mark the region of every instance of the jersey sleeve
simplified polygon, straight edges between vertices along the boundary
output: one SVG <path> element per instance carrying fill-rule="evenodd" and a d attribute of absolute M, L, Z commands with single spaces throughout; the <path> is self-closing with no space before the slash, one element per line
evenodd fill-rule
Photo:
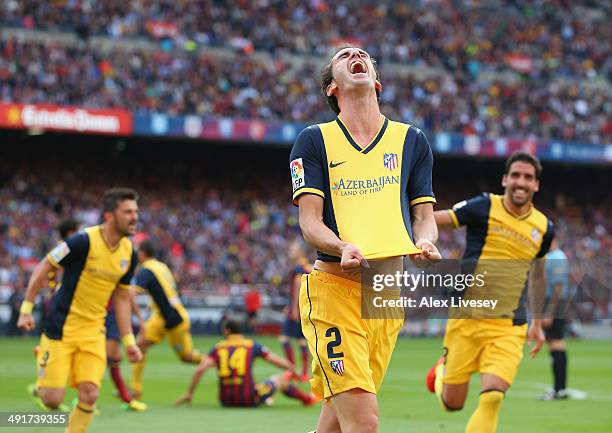
<path fill-rule="evenodd" d="M 290 172 L 292 184 L 293 198 L 293 203 L 297 206 L 297 200 L 300 195 L 307 193 L 314 194 L 324 198 L 324 169 L 321 152 L 317 145 L 315 135 L 315 130 L 316 126 L 312 126 L 305 129 L 298 135 L 292 149 L 290 156 Z"/>
<path fill-rule="evenodd" d="M 129 268 L 127 272 L 124 275 L 119 282 L 119 287 L 123 289 L 129 289 L 133 279 L 134 275 L 135 269 L 138 263 L 137 254 L 135 250 L 133 250 Z"/>
<path fill-rule="evenodd" d="M 551 243 L 554 237 L 554 225 L 551 220 L 548 220 L 547 225 L 547 229 L 543 237 L 540 249 L 536 256 L 538 258 L 543 258 L 548 252 L 550 248 Z"/>
<path fill-rule="evenodd" d="M 413 161 L 408 182 L 408 190 L 407 192 L 410 206 L 426 202 L 436 203 L 433 191 L 432 182 L 433 157 L 430 145 L 425 135 L 422 131 L 418 130 L 415 141 L 415 148 L 413 154 Z"/>
<path fill-rule="evenodd" d="M 141 268 L 139 272 L 137 273 L 133 283 L 136 287 L 142 289 L 143 291 L 150 292 L 151 285 L 154 281 L 155 277 L 152 271 L 146 268 Z"/>
<path fill-rule="evenodd" d="M 217 363 L 218 361 L 218 356 L 217 349 L 216 345 L 209 350 L 208 355 L 211 358 Z"/>
<path fill-rule="evenodd" d="M 483 194 L 455 204 L 449 212 L 454 225 L 456 228 L 461 226 L 477 224 L 483 220 L 483 218 L 487 218 L 488 209 L 490 208 L 490 199 L 488 193 L 483 193 Z"/>
<path fill-rule="evenodd" d="M 89 238 L 86 232 L 80 232 L 70 237 L 66 240 L 60 243 L 52 250 L 47 254 L 46 258 L 53 266 L 57 268 L 70 266 L 72 264 L 80 261 L 84 261 L 89 251 Z"/>
<path fill-rule="evenodd" d="M 269 354 L 269 350 L 267 347 L 256 342 L 254 342 L 253 351 L 253 356 L 254 358 L 259 357 L 261 357 L 265 359 L 267 358 Z"/>

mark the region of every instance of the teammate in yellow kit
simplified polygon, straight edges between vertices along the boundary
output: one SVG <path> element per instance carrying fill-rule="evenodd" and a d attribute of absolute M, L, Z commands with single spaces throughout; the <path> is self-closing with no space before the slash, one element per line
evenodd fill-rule
<path fill-rule="evenodd" d="M 321 73 L 321 88 L 331 108 L 338 116 L 333 121 L 308 127 L 299 134 L 291 152 L 290 165 L 294 204 L 299 205 L 299 223 L 305 240 L 319 251 L 312 273 L 302 276 L 299 305 L 303 332 L 313 358 L 313 376 L 311 383 L 315 395 L 325 399 L 317 427 L 317 433 L 345 432 L 358 433 L 377 433 L 379 421 L 377 395 L 385 374 L 404 315 L 379 318 L 362 317 L 361 300 L 362 269 L 371 265 L 385 274 L 403 270 L 403 257 L 410 254 L 420 266 L 441 258 L 436 248 L 437 230 L 433 214 L 432 153 L 425 134 L 416 127 L 387 119 L 380 111 L 378 99 L 382 87 L 374 62 L 364 50 L 348 46 L 336 52 Z"/>
<path fill-rule="evenodd" d="M 168 335 L 171 346 L 183 362 L 198 364 L 202 359 L 201 353 L 193 347 L 193 342 L 190 330 L 190 321 L 189 316 L 179 297 L 175 280 L 169 267 L 155 258 L 155 249 L 152 241 L 146 240 L 139 245 L 138 257 L 141 267 L 136 276 L 135 281 L 136 287 L 147 292 L 151 296 L 153 311 L 150 317 L 145 322 L 138 336 L 138 345 L 144 355 L 152 345 L 159 343 Z M 145 356 L 141 361 L 133 365 L 132 381 L 131 386 L 135 397 L 139 399 L 143 391 L 142 377 L 146 361 Z"/>
<path fill-rule="evenodd" d="M 127 237 L 135 232 L 138 218 L 137 193 L 128 188 L 114 188 L 105 193 L 102 200 L 103 224 L 86 229 L 72 236 L 54 248 L 35 268 L 29 282 L 18 323 L 19 327 L 30 331 L 35 325 L 31 312 L 36 295 L 45 283 L 49 272 L 54 268 L 63 267 L 62 284 L 53 296 L 49 315 L 45 318 L 38 357 L 38 393 L 44 404 L 51 408 L 57 408 L 63 400 L 67 382 L 78 389 L 78 402 L 70 417 L 67 433 L 86 432 L 92 418 L 106 364 L 104 323 L 107 303 L 114 291 L 117 320 L 129 360 L 133 362 L 140 360 L 142 356 L 133 336 L 130 320 L 130 308 L 129 287 L 137 262 L 136 255 L 132 243 Z"/>
<path fill-rule="evenodd" d="M 505 188 L 504 195 L 484 194 L 456 204 L 452 209 L 434 212 L 439 228 L 455 228 L 467 225 L 467 238 L 464 263 L 472 268 L 474 274 L 486 276 L 486 283 L 482 289 L 468 288 L 462 298 L 472 299 L 496 297 L 500 304 L 495 312 L 469 311 L 471 317 L 449 319 L 444 340 L 443 358 L 429 372 L 427 382 L 430 391 L 435 392 L 443 406 L 450 411 L 461 410 L 465 401 L 471 374 L 479 372 L 481 376 L 481 392 L 478 406 L 465 428 L 467 433 L 492 433 L 496 431 L 498 416 L 505 393 L 513 381 L 522 356 L 525 338 L 536 343 L 531 352 L 532 357 L 536 355 L 544 341 L 541 316 L 545 288 L 544 259 L 554 235 L 552 222 L 533 206 L 532 200 L 539 187 L 542 167 L 536 157 L 523 152 L 516 152 L 508 158 L 501 185 Z M 534 318 L 527 330 L 526 302 L 528 286 Z"/>

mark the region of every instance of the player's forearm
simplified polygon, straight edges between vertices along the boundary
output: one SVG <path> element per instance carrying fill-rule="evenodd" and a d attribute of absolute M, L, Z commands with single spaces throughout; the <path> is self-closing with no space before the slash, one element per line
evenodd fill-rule
<path fill-rule="evenodd" d="M 288 360 L 289 359 L 283 358 L 272 353 L 269 353 L 266 359 L 268 362 L 281 369 L 286 369 L 293 370 L 294 366 L 295 365 Z"/>
<path fill-rule="evenodd" d="M 546 275 L 542 264 L 537 261 L 530 273 L 529 278 L 529 289 L 528 291 L 530 307 L 532 314 L 534 324 L 541 323 L 545 298 Z"/>
<path fill-rule="evenodd" d="M 46 258 L 39 262 L 33 271 L 28 283 L 24 299 L 24 301 L 30 302 L 34 303 L 39 292 L 45 284 L 49 270 L 49 265 Z"/>
<path fill-rule="evenodd" d="M 141 323 L 143 322 L 143 317 L 140 309 L 137 303 L 136 296 L 135 292 L 132 290 L 130 290 L 130 303 L 131 311 L 136 317 L 140 324 Z"/>
<path fill-rule="evenodd" d="M 129 291 L 122 289 L 117 289 L 114 298 L 114 304 L 117 323 L 120 333 L 122 337 L 133 333 L 131 322 L 131 304 Z"/>
<path fill-rule="evenodd" d="M 300 219 L 300 225 L 305 241 L 314 247 L 318 250 L 331 255 L 339 257 L 342 255 L 342 249 L 347 243 L 340 240 L 337 235 L 320 220 L 304 219 Z"/>
<path fill-rule="evenodd" d="M 438 241 L 438 231 L 431 204 L 426 203 L 424 204 L 414 206 L 412 213 L 412 228 L 415 241 L 426 240 L 434 244 Z"/>
<path fill-rule="evenodd" d="M 561 291 L 559 287 L 561 285 L 557 284 L 554 287 L 554 291 L 552 297 L 548 303 L 546 309 L 544 313 L 548 318 L 554 318 L 554 316 L 559 307 L 561 295 Z"/>
<path fill-rule="evenodd" d="M 193 375 L 187 392 L 189 395 L 193 395 L 202 377 L 206 370 L 202 368 L 198 367 Z"/>

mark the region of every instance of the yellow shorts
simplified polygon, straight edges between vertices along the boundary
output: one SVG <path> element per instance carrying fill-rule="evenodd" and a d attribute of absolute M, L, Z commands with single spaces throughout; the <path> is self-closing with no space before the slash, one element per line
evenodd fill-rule
<path fill-rule="evenodd" d="M 159 314 L 154 314 L 144 322 L 143 330 L 145 339 L 155 344 L 159 343 L 168 335 L 170 343 L 175 352 L 180 355 L 185 354 L 191 354 L 193 350 L 193 342 L 190 330 L 190 321 L 188 316 L 182 315 L 183 321 L 178 325 L 170 329 L 165 329 L 165 319 Z"/>
<path fill-rule="evenodd" d="M 42 334 L 40 342 L 40 350 L 37 357 L 37 387 L 65 388 L 70 380 L 70 386 L 85 382 L 90 382 L 100 387 L 106 367 L 106 340 L 104 334 L 86 339 L 73 339 L 53 340 Z"/>
<path fill-rule="evenodd" d="M 476 372 L 493 374 L 501 378 L 509 384 L 512 384 L 523 355 L 523 350 L 527 329 L 527 325 L 514 326 L 506 320 L 496 319 L 483 320 L 475 319 L 450 319 L 447 325 L 444 341 L 445 370 L 443 382 L 450 384 L 458 384 L 468 382 L 472 374 Z"/>
<path fill-rule="evenodd" d="M 387 319 L 362 319 L 361 308 L 361 284 L 327 273 L 315 270 L 311 274 L 302 276 L 299 301 L 302 329 L 313 357 L 311 382 L 313 393 L 320 397 L 327 399 L 345 391 L 358 388 L 374 394 L 379 390 L 388 366 L 398 335 L 403 323 L 403 318 Z"/>

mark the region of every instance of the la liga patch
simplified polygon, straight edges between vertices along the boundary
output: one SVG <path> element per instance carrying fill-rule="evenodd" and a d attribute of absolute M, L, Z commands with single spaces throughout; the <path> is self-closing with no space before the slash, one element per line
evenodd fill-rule
<path fill-rule="evenodd" d="M 305 185 L 305 173 L 303 165 L 303 161 L 301 157 L 291 161 L 290 164 L 290 169 L 292 180 L 292 187 L 294 192 L 301 187 Z"/>

